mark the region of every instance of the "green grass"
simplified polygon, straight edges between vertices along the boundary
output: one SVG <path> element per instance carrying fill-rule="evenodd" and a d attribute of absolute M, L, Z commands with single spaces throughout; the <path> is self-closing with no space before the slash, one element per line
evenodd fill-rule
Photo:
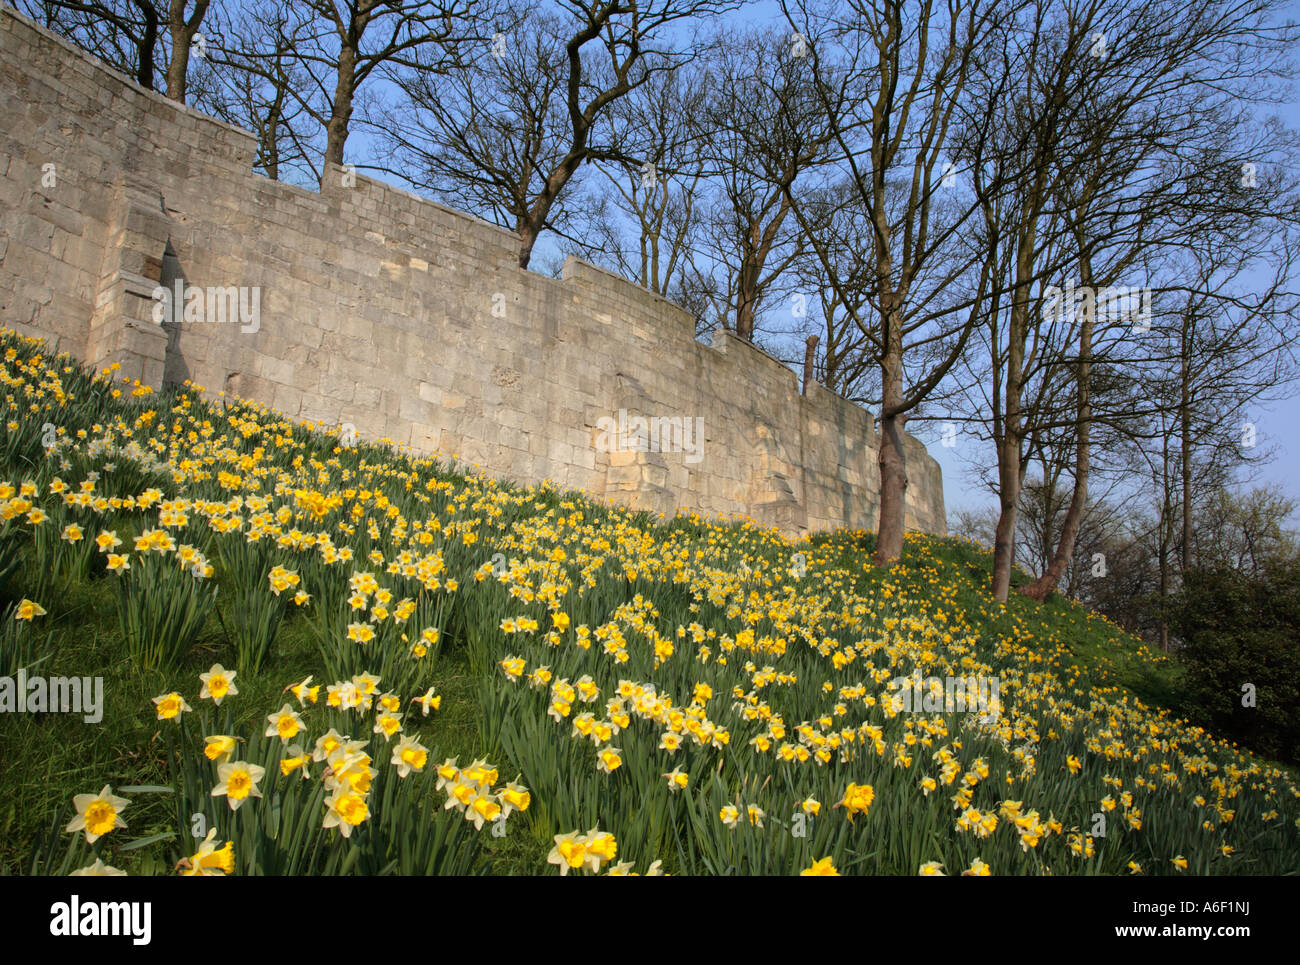
<path fill-rule="evenodd" d="M 104 785 L 169 784 L 163 731 L 176 725 L 154 719 L 152 699 L 187 681 L 197 691 L 198 675 L 217 663 L 233 667 L 233 649 L 221 624 L 230 602 L 220 602 L 191 654 L 174 674 L 140 669 L 122 660 L 124 646 L 116 621 L 117 593 L 109 578 L 60 587 L 42 627 L 55 633 L 58 647 L 38 671 L 44 676 L 103 677 L 103 720 L 89 725 L 78 713 L 0 714 L 0 760 L 6 761 L 3 804 L 0 808 L 0 867 L 10 873 L 25 873 L 35 841 L 50 827 L 52 808 L 59 810 L 63 825 L 72 817 L 71 801 L 75 794 L 96 792 Z M 444 699 L 439 710 L 409 730 L 435 752 L 436 760 L 458 756 L 463 763 L 479 757 L 499 758 L 501 749 L 482 746 L 476 707 L 479 680 L 470 671 L 465 650 L 453 642 L 436 659 L 432 682 Z M 296 701 L 282 689 L 313 674 L 321 682 L 319 658 L 304 616 L 291 612 L 275 638 L 276 658 L 264 673 L 234 679 L 240 693 L 222 704 L 233 711 L 235 722 L 260 731 L 267 723 L 260 711 Z M 514 835 L 487 843 L 497 873 L 536 873 L 549 849 L 516 829 Z M 170 803 L 160 796 L 139 796 L 125 815 L 133 838 L 170 830 L 174 823 Z M 5 597 L 19 598 L 22 590 L 11 588 Z"/>

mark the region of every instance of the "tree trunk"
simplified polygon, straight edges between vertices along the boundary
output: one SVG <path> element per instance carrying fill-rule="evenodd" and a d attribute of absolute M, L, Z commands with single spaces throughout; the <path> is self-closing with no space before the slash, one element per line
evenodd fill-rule
<path fill-rule="evenodd" d="M 586 129 L 576 139 L 572 148 L 550 173 L 542 190 L 529 210 L 516 220 L 516 230 L 521 239 L 519 267 L 527 270 L 532 252 L 540 233 L 546 225 L 552 207 L 585 158 Z"/>
<path fill-rule="evenodd" d="M 1190 336 L 1186 314 L 1183 321 L 1181 353 L 1179 418 L 1181 457 L 1181 512 L 1182 532 L 1181 569 L 1185 573 L 1191 569 L 1192 526 L 1191 521 L 1191 436 L 1190 413 L 1191 409 L 1190 390 Z"/>
<path fill-rule="evenodd" d="M 154 48 L 156 44 L 159 28 L 159 18 L 151 0 L 133 0 L 144 19 L 144 29 L 137 46 L 137 83 L 149 90 L 154 90 Z"/>
<path fill-rule="evenodd" d="M 180 103 L 185 104 L 186 80 L 190 49 L 189 39 L 185 37 L 183 27 L 179 31 L 174 25 L 171 29 L 172 45 L 172 57 L 166 75 L 167 97 Z"/>
<path fill-rule="evenodd" d="M 1021 455 L 1023 431 L 1021 402 L 1023 390 L 1025 345 L 1028 322 L 1029 301 L 1027 280 L 1031 274 L 1030 255 L 1033 249 L 1034 233 L 1030 229 L 1018 247 L 1016 273 L 1016 294 L 1010 311 L 1007 351 L 1007 374 L 1005 386 L 1005 413 L 1002 438 L 998 445 L 998 461 L 1000 512 L 995 531 L 992 594 L 997 602 L 1006 603 L 1009 594 L 1014 552 L 1016 522 L 1022 479 Z"/>
<path fill-rule="evenodd" d="M 1004 603 L 1008 600 L 1014 551 L 1014 535 L 1020 488 L 1019 462 L 1020 458 L 1020 435 L 1011 431 L 1012 420 L 1009 416 L 1007 422 L 1007 430 L 998 448 L 1000 511 L 995 531 L 992 591 L 995 600 Z"/>
<path fill-rule="evenodd" d="M 819 341 L 819 336 L 814 334 L 807 337 L 803 374 L 802 390 L 801 394 L 806 396 L 809 385 L 813 380 L 816 349 Z"/>
<path fill-rule="evenodd" d="M 1161 534 L 1159 556 L 1159 645 L 1163 651 L 1168 652 L 1170 648 L 1169 639 L 1169 629 L 1167 617 L 1167 609 L 1169 594 L 1169 581 L 1168 539 L 1170 507 L 1167 500 L 1164 509 L 1167 518 L 1161 522 Z"/>
<path fill-rule="evenodd" d="M 1173 536 L 1173 527 L 1172 482 L 1169 471 L 1170 465 L 1169 441 L 1167 436 L 1162 443 L 1162 484 L 1163 494 L 1159 524 L 1158 554 L 1159 580 L 1158 592 L 1159 600 L 1158 612 L 1159 616 L 1158 638 L 1161 649 L 1167 653 L 1170 648 L 1168 618 L 1168 607 L 1170 580 L 1170 566 L 1169 553 Z"/>
<path fill-rule="evenodd" d="M 172 45 L 172 53 L 166 74 L 167 97 L 180 103 L 185 104 L 188 66 L 193 39 L 209 4 L 209 0 L 197 0 L 193 14 L 187 22 L 185 15 L 185 0 L 170 0 L 169 7 L 168 27 Z"/>
<path fill-rule="evenodd" d="M 336 87 L 330 119 L 327 124 L 327 142 L 324 160 L 326 164 L 343 165 L 344 149 L 349 133 L 350 119 L 352 115 L 355 90 L 355 69 L 357 58 L 356 48 L 344 44 L 340 50 L 336 79 Z"/>
<path fill-rule="evenodd" d="M 1092 328 L 1092 316 L 1087 314 L 1082 322 L 1080 338 L 1080 362 L 1077 375 L 1078 407 L 1077 443 L 1074 488 L 1055 553 L 1049 565 L 1038 579 L 1019 590 L 1025 595 L 1041 603 L 1057 587 L 1073 554 L 1087 499 L 1087 486 L 1090 469 L 1090 359 Z M 1092 279 L 1086 278 L 1083 284 L 1090 285 Z"/>
<path fill-rule="evenodd" d="M 748 250 L 743 254 L 737 280 L 737 313 L 736 334 L 752 342 L 755 327 L 757 303 L 760 296 L 760 282 L 764 267 L 774 245 L 777 234 L 789 211 L 788 182 L 782 186 L 779 207 L 766 228 L 757 217 L 749 225 Z"/>
<path fill-rule="evenodd" d="M 882 403 L 878 460 L 880 479 L 880 503 L 876 550 L 873 560 L 875 566 L 889 566 L 901 558 L 904 542 L 907 480 L 904 441 L 906 413 L 903 409 L 902 322 L 894 308 L 895 300 L 891 295 L 885 302 L 886 349 L 881 359 Z"/>
<path fill-rule="evenodd" d="M 738 336 L 752 342 L 755 322 L 755 303 L 756 299 L 755 286 L 752 281 L 749 266 L 743 267 L 738 280 L 737 297 L 737 317 L 735 331 Z"/>

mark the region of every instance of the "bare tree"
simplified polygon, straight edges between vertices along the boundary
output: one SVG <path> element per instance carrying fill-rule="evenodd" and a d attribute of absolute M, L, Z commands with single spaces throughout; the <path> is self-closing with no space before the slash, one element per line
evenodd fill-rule
<path fill-rule="evenodd" d="M 531 11 L 512 29 L 499 35 L 473 62 L 442 76 L 420 69 L 399 80 L 409 105 L 402 124 L 388 130 L 388 141 L 406 164 L 409 177 L 417 186 L 431 190 L 488 219 L 509 226 L 521 236 L 519 265 L 527 268 L 540 233 L 548 229 L 568 238 L 564 197 L 583 165 L 598 161 L 640 164 L 622 129 L 607 122 L 615 104 L 654 76 L 688 60 L 702 46 L 694 36 L 679 36 L 685 28 L 699 29 L 694 21 L 736 5 L 715 0 L 608 0 L 563 0 L 556 13 Z"/>
<path fill-rule="evenodd" d="M 838 304 L 852 317 L 880 371 L 880 511 L 875 562 L 883 566 L 899 558 L 903 544 L 907 480 L 903 434 L 908 414 L 926 399 L 962 354 L 973 323 L 972 308 L 982 300 L 986 266 L 960 236 L 978 207 L 938 193 L 952 173 L 948 138 L 955 115 L 1003 10 L 982 2 L 952 3 L 940 11 L 933 2 L 851 2 L 824 12 L 813 0 L 790 0 L 782 6 L 792 30 L 807 44 L 809 65 L 828 125 L 837 175 L 847 187 L 851 206 L 870 228 L 867 252 L 848 252 L 826 220 L 816 225 L 794 195 L 791 204 L 822 266 L 826 283 L 838 291 Z M 858 309 L 864 281 L 859 262 L 868 258 L 867 312 Z M 925 357 L 924 369 L 908 377 L 907 363 Z M 967 290 L 957 295 L 955 287 L 964 282 Z"/>
<path fill-rule="evenodd" d="M 209 0 L 193 0 L 192 11 L 186 16 L 187 0 L 168 0 L 166 22 L 171 41 L 170 56 L 166 72 L 166 92 L 168 97 L 181 103 L 186 102 L 187 79 L 191 53 L 194 42 L 209 6 Z"/>
<path fill-rule="evenodd" d="M 654 292 L 684 303 L 692 301 L 687 285 L 701 248 L 700 229 L 707 201 L 708 166 L 701 148 L 706 132 L 702 122 L 709 75 L 703 61 L 696 61 L 659 73 L 618 101 L 601 117 L 604 141 L 623 140 L 629 158 L 595 164 L 597 203 L 587 214 L 585 232 L 560 246 L 564 253 L 576 253 L 631 279 Z"/>
<path fill-rule="evenodd" d="M 258 137 L 258 152 L 255 166 L 273 180 L 290 179 L 304 185 L 320 181 L 323 148 L 316 139 L 320 131 L 312 115 L 322 113 L 319 100 L 313 113 L 304 109 L 303 100 L 313 94 L 313 86 L 295 51 L 310 34 L 311 15 L 291 0 L 264 0 L 259 4 L 231 9 L 221 5 L 212 11 L 204 66 L 193 79 L 197 107 L 232 124 L 246 128 Z"/>
<path fill-rule="evenodd" d="M 129 76 L 146 89 L 155 90 L 160 59 L 164 64 L 165 86 L 168 97 L 184 102 L 186 75 L 191 44 L 208 6 L 208 0 L 195 0 L 190 16 L 185 16 L 185 0 L 168 0 L 165 7 L 157 0 L 16 0 L 17 9 Z M 170 49 L 163 41 L 170 40 Z"/>
<path fill-rule="evenodd" d="M 990 153 L 991 163 L 1025 171 L 1026 177 L 1002 177 L 1003 197 L 989 191 L 985 211 L 998 230 L 987 233 L 1007 249 L 999 258 L 993 306 L 1008 301 L 987 318 L 992 367 L 991 432 L 997 448 L 1001 519 L 995 544 L 994 597 L 1004 601 L 1009 588 L 1020 489 L 1030 453 L 1042 446 L 1042 435 L 1067 426 L 1076 450 L 1075 493 L 1057 554 L 1028 593 L 1041 599 L 1054 585 L 1071 554 L 1090 469 L 1090 431 L 1097 418 L 1089 383 L 1100 355 L 1095 336 L 1109 335 L 1108 352 L 1116 358 L 1136 352 L 1121 337 L 1134 304 L 1109 313 L 1094 297 L 1124 273 L 1159 260 L 1151 253 L 1175 248 L 1208 229 L 1235 204 L 1223 189 L 1221 155 L 1214 150 L 1228 131 L 1241 131 L 1249 115 L 1231 106 L 1251 102 L 1250 80 L 1275 69 L 1281 40 L 1264 22 L 1268 4 L 1255 4 L 1255 11 L 1193 9 L 1181 3 L 1137 9 L 1118 1 L 1088 0 L 1060 8 L 1040 2 L 1029 8 L 1025 24 L 1007 24 L 1025 42 L 1017 46 L 1023 80 L 1001 124 L 1015 150 Z M 1047 320 L 1038 311 L 1043 288 L 1072 263 L 1083 277 L 1084 308 Z M 1075 381 L 1076 411 L 1069 417 L 1045 395 L 1064 364 Z M 1122 323 L 1095 330 L 1085 322 L 1099 312 Z M 1244 42 L 1255 41 L 1255 55 L 1272 64 L 1235 56 Z M 1133 405 L 1128 413 L 1106 412 L 1105 419 L 1133 418 Z M 1078 354 L 1071 357 L 1064 346 L 1078 342 Z"/>
<path fill-rule="evenodd" d="M 502 16 L 500 8 L 471 0 L 300 0 L 313 16 L 313 32 L 296 50 L 316 88 L 318 96 L 303 97 L 303 106 L 314 111 L 318 102 L 328 106 L 317 117 L 326 131 L 325 164 L 342 165 L 359 91 L 380 68 L 409 68 L 427 76 L 462 64 L 466 52 L 488 43 L 487 25 L 493 16 Z"/>
<path fill-rule="evenodd" d="M 714 46 L 715 60 L 707 106 L 708 154 L 720 197 L 713 211 L 719 259 L 727 265 L 734 333 L 753 341 L 756 321 L 763 301 L 800 251 L 799 228 L 791 215 L 792 195 L 800 178 L 825 159 L 830 133 L 803 42 L 771 31 L 729 31 L 719 36 Z"/>

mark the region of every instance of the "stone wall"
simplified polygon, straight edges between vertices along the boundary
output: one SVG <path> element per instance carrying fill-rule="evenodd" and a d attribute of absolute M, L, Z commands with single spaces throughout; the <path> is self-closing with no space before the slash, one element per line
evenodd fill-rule
<path fill-rule="evenodd" d="M 814 384 L 801 396 L 794 372 L 753 346 L 720 329 L 709 346 L 696 340 L 690 315 L 653 293 L 577 259 L 570 258 L 559 281 L 517 268 L 514 233 L 376 181 L 331 167 L 318 194 L 253 174 L 253 135 L 148 92 L 9 9 L 0 8 L 0 325 L 38 336 L 96 367 L 118 361 L 126 373 L 154 386 L 184 381 L 267 403 L 288 416 L 331 426 L 349 423 L 363 439 L 388 439 L 466 462 L 513 481 L 551 481 L 667 514 L 679 508 L 716 516 L 745 515 L 793 534 L 842 526 L 874 528 L 878 509 L 877 436 L 871 414 Z M 156 322 L 159 284 L 173 292 L 178 281 L 206 292 L 243 288 L 260 299 L 251 321 Z M 908 437 L 908 529 L 945 532 L 940 469 L 921 444 Z M 641 451 L 608 437 L 621 420 L 676 418 L 701 427 L 702 440 L 674 435 L 684 451 Z"/>

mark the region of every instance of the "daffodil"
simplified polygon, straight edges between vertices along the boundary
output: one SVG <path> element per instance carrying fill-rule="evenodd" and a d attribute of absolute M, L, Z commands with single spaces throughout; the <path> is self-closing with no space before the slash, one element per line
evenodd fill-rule
<path fill-rule="evenodd" d="M 405 778 L 413 771 L 422 771 L 428 762 L 428 750 L 414 738 L 410 736 L 403 736 L 393 750 L 391 762 L 397 769 L 400 777 Z"/>
<path fill-rule="evenodd" d="M 840 804 L 845 808 L 850 821 L 859 813 L 866 813 L 874 800 L 874 791 L 871 785 L 858 785 L 854 783 L 850 783 Z"/>
<path fill-rule="evenodd" d="M 46 615 L 47 611 L 38 604 L 28 599 L 23 598 L 16 609 L 14 619 L 18 620 L 31 622 L 35 617 Z"/>
<path fill-rule="evenodd" d="M 237 741 L 235 737 L 224 735 L 212 735 L 204 737 L 205 744 L 204 753 L 209 760 L 219 764 L 228 761 L 236 747 Z"/>
<path fill-rule="evenodd" d="M 323 828 L 328 829 L 337 827 L 344 838 L 348 838 L 353 830 L 369 817 L 369 809 L 364 796 L 340 786 L 334 790 L 333 794 L 325 799 L 326 813 L 323 823 Z"/>
<path fill-rule="evenodd" d="M 362 644 L 370 643 L 375 637 L 375 629 L 373 625 L 369 623 L 361 623 L 355 622 L 348 625 L 347 632 L 347 637 L 350 641 Z"/>
<path fill-rule="evenodd" d="M 565 876 L 571 870 L 576 870 L 583 867 L 587 859 L 585 843 L 585 838 L 576 831 L 554 837 L 555 845 L 547 857 L 547 863 L 559 865 L 561 875 Z"/>
<path fill-rule="evenodd" d="M 423 696 L 412 698 L 412 701 L 419 704 L 424 717 L 428 717 L 431 710 L 438 710 L 441 704 L 442 696 L 435 696 L 434 688 L 430 687 Z"/>
<path fill-rule="evenodd" d="M 343 747 L 347 741 L 346 737 L 333 728 L 316 740 L 312 756 L 313 761 L 318 762 L 325 761 L 336 751 Z"/>
<path fill-rule="evenodd" d="M 667 779 L 669 790 L 673 792 L 683 790 L 688 786 L 689 780 L 688 774 L 682 772 L 680 767 L 662 776 Z"/>
<path fill-rule="evenodd" d="M 157 720 L 179 720 L 180 715 L 184 712 L 190 712 L 192 709 L 179 693 L 174 692 L 152 699 L 156 706 Z"/>
<path fill-rule="evenodd" d="M 105 785 L 98 795 L 84 794 L 76 795 L 73 800 L 77 812 L 66 828 L 67 832 L 84 831 L 87 842 L 92 843 L 117 828 L 125 828 L 126 824 L 119 814 L 129 803 L 127 799 L 113 795 L 109 785 Z"/>
<path fill-rule="evenodd" d="M 126 872 L 105 864 L 101 858 L 97 858 L 93 864 L 70 872 L 68 876 L 127 876 Z"/>
<path fill-rule="evenodd" d="M 476 760 L 462 769 L 461 774 L 468 781 L 476 785 L 489 785 L 496 782 L 499 772 L 485 760 Z"/>
<path fill-rule="evenodd" d="M 472 821 L 475 825 L 476 830 L 481 830 L 485 823 L 491 823 L 500 819 L 502 815 L 502 808 L 496 796 L 488 793 L 478 793 L 471 800 L 464 814 L 466 820 Z"/>
<path fill-rule="evenodd" d="M 262 796 L 257 784 L 265 774 L 264 768 L 255 764 L 244 762 L 229 762 L 221 765 L 218 770 L 219 783 L 212 789 L 211 796 L 225 796 L 232 811 L 236 810 L 249 798 Z"/>
<path fill-rule="evenodd" d="M 285 745 L 300 733 L 304 726 L 302 719 L 286 702 L 279 711 L 267 716 L 268 724 L 264 736 L 270 737 L 278 736 Z"/>
<path fill-rule="evenodd" d="M 281 774 L 286 777 L 295 771 L 300 771 L 304 780 L 310 779 L 309 768 L 311 758 L 297 743 L 289 747 L 287 751 L 288 756 L 282 758 L 280 764 Z"/>
<path fill-rule="evenodd" d="M 618 846 L 615 838 L 612 834 L 593 828 L 584 837 L 587 862 L 592 872 L 598 872 L 602 864 L 612 861 L 617 854 Z"/>
<path fill-rule="evenodd" d="M 299 701 L 300 707 L 305 706 L 308 701 L 314 704 L 318 702 L 318 694 L 320 689 L 320 685 L 313 687 L 310 686 L 313 677 L 311 675 L 301 682 L 286 687 L 284 692 L 292 692 Z"/>
<path fill-rule="evenodd" d="M 435 790 L 441 791 L 446 787 L 456 782 L 459 778 L 460 771 L 457 765 L 457 758 L 451 758 L 446 760 L 436 768 L 438 776 Z"/>
<path fill-rule="evenodd" d="M 378 686 L 382 678 L 366 672 L 354 676 L 351 682 L 357 688 L 360 693 L 366 697 L 373 697 L 378 691 Z"/>
<path fill-rule="evenodd" d="M 330 789 L 346 787 L 355 793 L 368 794 L 371 782 L 378 772 L 370 766 L 371 760 L 368 754 L 352 749 L 347 744 L 329 756 L 329 772 L 325 779 L 326 787 Z"/>
<path fill-rule="evenodd" d="M 225 697 L 238 695 L 239 690 L 234 686 L 233 681 L 236 675 L 236 671 L 227 671 L 219 664 L 214 664 L 207 673 L 203 673 L 199 675 L 203 684 L 199 697 L 212 700 L 217 707 Z"/>
<path fill-rule="evenodd" d="M 194 855 L 181 861 L 179 866 L 182 876 L 223 876 L 234 873 L 233 842 L 228 842 L 218 850 L 215 841 L 217 831 L 212 827 Z"/>
<path fill-rule="evenodd" d="M 598 769 L 607 774 L 611 774 L 623 764 L 620 748 L 608 747 L 601 750 L 597 755 L 597 761 Z"/>
<path fill-rule="evenodd" d="M 503 817 L 507 817 L 515 810 L 522 812 L 527 810 L 531 802 L 530 792 L 523 786 L 517 783 L 509 782 L 498 794 L 503 810 Z"/>
<path fill-rule="evenodd" d="M 384 712 L 379 714 L 371 732 L 384 735 L 385 740 L 389 740 L 395 734 L 402 730 L 401 713 Z"/>
<path fill-rule="evenodd" d="M 841 876 L 835 868 L 830 857 L 827 857 L 822 859 L 814 861 L 812 866 L 800 872 L 800 876 Z"/>

